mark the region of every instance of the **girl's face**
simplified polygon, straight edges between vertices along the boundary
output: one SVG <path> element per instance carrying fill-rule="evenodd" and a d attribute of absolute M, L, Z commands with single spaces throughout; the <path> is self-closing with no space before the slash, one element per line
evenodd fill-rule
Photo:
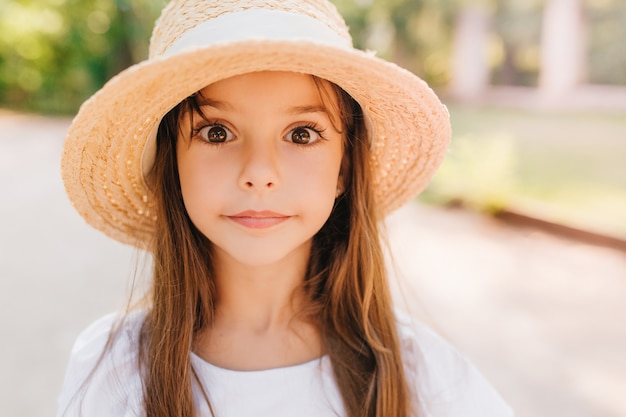
<path fill-rule="evenodd" d="M 285 72 L 256 72 L 230 78 L 210 85 L 202 90 L 198 100 L 202 114 L 194 114 L 192 118 L 183 116 L 177 146 L 177 157 L 183 201 L 192 222 L 214 244 L 216 261 L 223 257 L 251 266 L 267 265 L 282 261 L 308 259 L 312 238 L 328 219 L 338 190 L 341 186 L 340 169 L 343 156 L 343 136 L 337 110 L 337 99 L 325 81 L 318 87 L 312 76 Z"/>

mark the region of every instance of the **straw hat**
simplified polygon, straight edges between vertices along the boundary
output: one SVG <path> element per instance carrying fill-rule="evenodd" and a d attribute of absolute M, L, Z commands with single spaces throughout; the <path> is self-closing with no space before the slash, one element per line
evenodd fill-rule
<path fill-rule="evenodd" d="M 163 11 L 155 26 L 151 40 L 149 59 L 122 71 L 82 105 L 67 134 L 62 159 L 62 175 L 66 190 L 75 208 L 89 224 L 121 242 L 145 248 L 152 235 L 156 218 L 154 199 L 144 179 L 154 161 L 156 131 L 163 116 L 184 99 L 209 84 L 236 75 L 257 71 L 289 71 L 312 74 L 339 85 L 362 106 L 370 134 L 377 204 L 385 214 L 405 203 L 424 188 L 441 162 L 450 137 L 449 117 L 445 108 L 427 84 L 413 74 L 370 53 L 353 48 L 348 29 L 333 5 L 324 0 L 173 0 Z"/>

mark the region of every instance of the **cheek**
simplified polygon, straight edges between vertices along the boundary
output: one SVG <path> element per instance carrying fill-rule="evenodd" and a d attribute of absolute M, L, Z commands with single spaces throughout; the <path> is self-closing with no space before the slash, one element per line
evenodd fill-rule
<path fill-rule="evenodd" d="M 319 164 L 325 178 L 329 183 L 332 183 L 332 189 L 333 195 L 336 190 L 341 170 L 342 163 L 344 156 L 342 146 L 339 144 L 335 144 L 332 150 L 324 161 Z"/>
<path fill-rule="evenodd" d="M 330 201 L 331 206 L 334 201 L 337 187 L 342 157 L 341 150 L 334 150 L 331 152 L 325 152 L 309 156 L 296 158 L 292 159 L 290 165 L 286 171 L 293 174 L 287 174 L 292 185 L 302 192 L 309 196 L 308 200 L 320 199 L 319 203 Z"/>
<path fill-rule="evenodd" d="M 200 211 L 204 212 L 216 203 L 216 196 L 220 195 L 220 188 L 225 182 L 219 179 L 224 175 L 219 172 L 220 168 L 215 161 L 207 161 L 200 152 L 191 152 L 187 149 L 181 150 L 179 146 L 178 166 L 180 183 L 184 204 L 192 220 L 195 213 Z"/>

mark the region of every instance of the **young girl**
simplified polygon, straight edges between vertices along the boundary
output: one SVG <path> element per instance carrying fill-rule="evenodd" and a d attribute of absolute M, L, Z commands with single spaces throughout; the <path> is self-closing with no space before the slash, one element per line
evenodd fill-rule
<path fill-rule="evenodd" d="M 90 224 L 118 240 L 150 251 L 154 261 L 152 288 L 144 303 L 122 315 L 110 315 L 96 322 L 80 335 L 73 349 L 59 403 L 58 416 L 234 417 L 251 416 L 420 416 L 511 416 L 512 412 L 480 374 L 440 337 L 392 309 L 378 227 L 382 217 L 417 194 L 426 184 L 441 161 L 450 136 L 448 113 L 432 91 L 415 75 L 352 47 L 348 30 L 333 6 L 324 0 L 290 1 L 227 1 L 175 0 L 166 7 L 154 30 L 149 59 L 121 73 L 83 105 L 68 133 L 62 161 L 63 179 L 74 206 Z"/>

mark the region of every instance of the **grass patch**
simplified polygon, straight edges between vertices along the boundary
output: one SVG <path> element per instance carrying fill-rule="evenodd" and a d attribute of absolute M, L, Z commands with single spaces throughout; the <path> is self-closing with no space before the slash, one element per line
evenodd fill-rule
<path fill-rule="evenodd" d="M 453 126 L 453 140 L 446 160 L 421 199 L 428 202 L 443 203 L 460 200 L 477 210 L 494 211 L 507 207 L 539 217 L 573 226 L 626 238 L 626 118 L 613 114 L 573 112 L 546 112 L 511 109 L 450 106 Z"/>

